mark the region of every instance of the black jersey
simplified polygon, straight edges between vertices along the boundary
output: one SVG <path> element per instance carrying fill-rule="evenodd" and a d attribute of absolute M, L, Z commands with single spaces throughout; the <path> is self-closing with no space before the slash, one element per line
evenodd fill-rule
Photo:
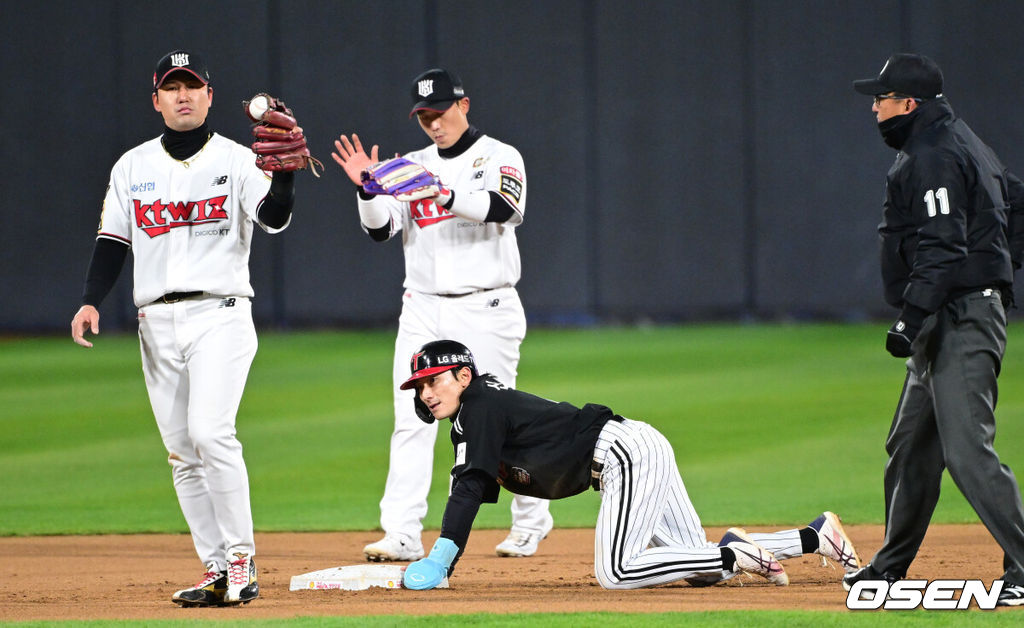
<path fill-rule="evenodd" d="M 1013 284 L 1013 261 L 1020 262 L 1021 252 L 1010 248 L 1024 244 L 1024 224 L 1018 212 L 1024 209 L 1020 181 L 1007 171 L 994 152 L 977 137 L 965 122 L 956 117 L 945 97 L 922 103 L 915 112 L 910 133 L 887 176 L 883 220 L 879 226 L 882 248 L 881 266 L 886 301 L 897 308 L 907 302 L 932 313 L 949 300 L 973 290 L 992 287 L 1006 289 Z"/>
<path fill-rule="evenodd" d="M 583 492 L 590 487 L 593 454 L 597 439 L 603 427 L 614 415 L 609 408 L 589 403 L 581 409 L 565 402 L 556 402 L 506 387 L 491 375 L 485 374 L 472 380 L 461 396 L 462 406 L 452 421 L 451 438 L 455 451 L 455 463 L 452 470 L 453 492 L 461 476 L 471 471 L 479 471 L 495 481 L 485 490 L 483 502 L 497 501 L 499 485 L 514 493 L 548 499 L 564 498 Z"/>

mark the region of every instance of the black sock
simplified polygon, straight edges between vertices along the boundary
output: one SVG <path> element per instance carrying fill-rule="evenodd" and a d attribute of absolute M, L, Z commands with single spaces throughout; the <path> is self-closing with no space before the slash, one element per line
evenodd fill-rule
<path fill-rule="evenodd" d="M 722 559 L 723 569 L 726 571 L 736 571 L 735 567 L 736 559 L 735 554 L 731 548 L 725 547 L 720 547 Z"/>
<path fill-rule="evenodd" d="M 802 550 L 803 554 L 810 554 L 815 552 L 819 549 L 820 541 L 817 531 L 810 527 L 806 527 L 799 530 L 801 540 Z"/>

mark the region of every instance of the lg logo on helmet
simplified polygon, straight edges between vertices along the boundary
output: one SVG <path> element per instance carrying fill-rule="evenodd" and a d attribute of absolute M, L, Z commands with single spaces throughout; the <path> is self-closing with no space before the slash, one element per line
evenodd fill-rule
<path fill-rule="evenodd" d="M 884 580 L 863 580 L 855 583 L 850 589 L 846 603 L 848 610 L 875 610 L 881 608 L 889 610 L 902 610 L 920 608 L 928 610 L 960 610 L 969 608 L 971 600 L 975 600 L 978 608 L 984 610 L 992 610 L 996 608 L 997 600 L 1003 588 L 1003 580 L 994 580 L 989 591 L 981 580 L 935 580 L 930 583 L 926 580 L 903 580 L 890 584 Z"/>

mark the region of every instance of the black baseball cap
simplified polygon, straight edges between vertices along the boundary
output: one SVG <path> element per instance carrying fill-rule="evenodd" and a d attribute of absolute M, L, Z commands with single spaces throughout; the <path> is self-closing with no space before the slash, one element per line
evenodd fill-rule
<path fill-rule="evenodd" d="M 426 71 L 415 78 L 411 87 L 413 106 L 409 116 L 411 117 L 419 110 L 428 110 L 441 112 L 445 111 L 455 102 L 465 97 L 465 93 L 461 80 L 455 75 L 444 69 L 435 68 Z"/>
<path fill-rule="evenodd" d="M 440 340 L 426 343 L 411 357 L 411 376 L 400 385 L 400 389 L 407 390 L 415 387 L 417 380 L 450 370 L 465 367 L 470 368 L 473 374 L 477 374 L 474 357 L 468 347 L 456 341 L 450 340 Z"/>
<path fill-rule="evenodd" d="M 933 60 L 925 56 L 907 53 L 899 53 L 891 56 L 886 62 L 877 78 L 858 80 L 853 82 L 854 89 L 863 94 L 874 96 L 891 92 L 922 99 L 931 99 L 942 95 L 943 77 L 941 70 Z"/>
<path fill-rule="evenodd" d="M 175 50 L 162 57 L 158 62 L 153 77 L 153 90 L 156 91 L 171 73 L 178 71 L 187 71 L 205 84 L 209 84 L 210 79 L 207 67 L 201 56 L 195 53 L 183 50 Z"/>

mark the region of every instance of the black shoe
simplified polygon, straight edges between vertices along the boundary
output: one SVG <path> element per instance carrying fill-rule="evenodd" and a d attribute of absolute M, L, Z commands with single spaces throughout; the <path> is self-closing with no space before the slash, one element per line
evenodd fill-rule
<path fill-rule="evenodd" d="M 1024 606 L 1024 586 L 1004 582 L 1003 588 L 997 600 L 997 606 Z"/>
<path fill-rule="evenodd" d="M 845 575 L 842 580 L 843 586 L 846 591 L 850 591 L 854 584 L 862 580 L 867 581 L 884 580 L 890 584 L 890 585 L 900 580 L 901 578 L 889 572 L 884 573 L 880 573 L 874 569 L 872 565 L 869 563 L 857 571 Z"/>
<path fill-rule="evenodd" d="M 189 588 L 175 592 L 172 596 L 172 601 L 184 607 L 201 607 L 222 605 L 228 586 L 226 572 L 215 570 L 211 565 L 198 583 Z"/>

